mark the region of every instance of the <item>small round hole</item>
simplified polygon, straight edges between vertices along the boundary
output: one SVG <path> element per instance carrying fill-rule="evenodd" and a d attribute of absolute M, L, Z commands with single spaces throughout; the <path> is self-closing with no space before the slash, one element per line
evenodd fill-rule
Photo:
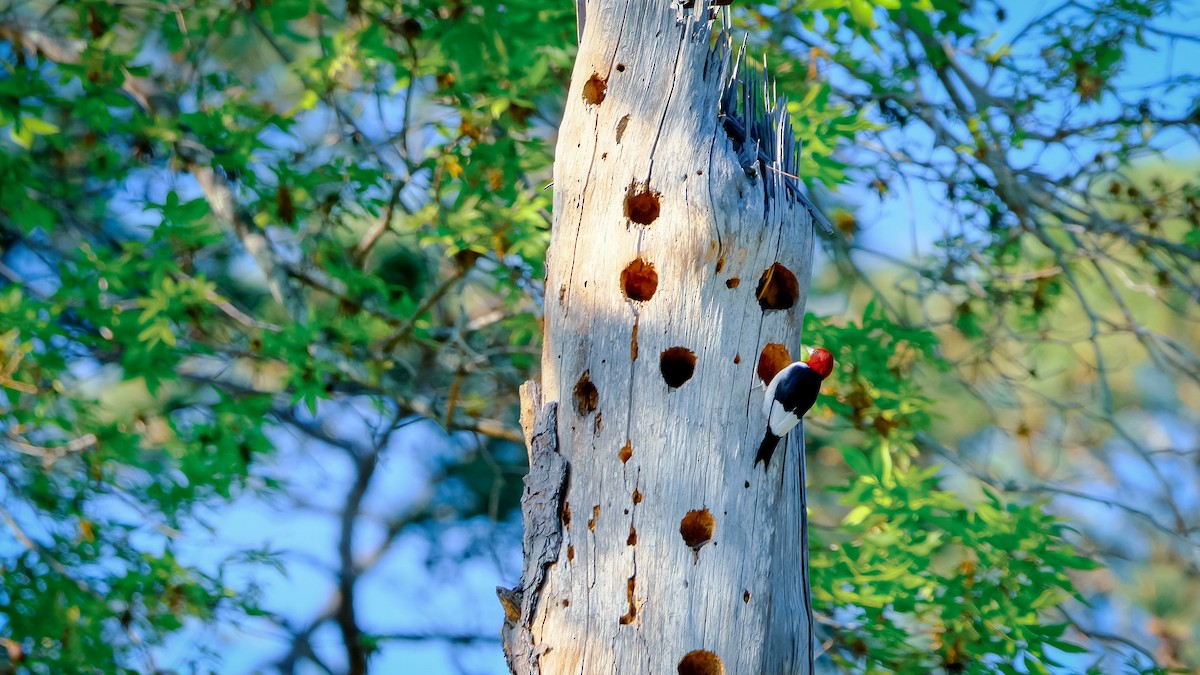
<path fill-rule="evenodd" d="M 597 409 L 598 405 L 598 390 L 594 384 L 590 381 L 590 370 L 584 372 L 577 383 L 574 389 L 574 395 L 577 411 L 580 416 L 585 416 Z"/>
<path fill-rule="evenodd" d="M 695 650 L 685 655 L 678 665 L 678 675 L 725 675 L 725 669 L 722 661 L 715 653 L 704 650 Z"/>
<path fill-rule="evenodd" d="M 761 381 L 765 384 L 769 384 L 776 374 L 791 363 L 790 353 L 784 345 L 777 343 L 769 343 L 762 349 L 756 371 Z"/>
<path fill-rule="evenodd" d="M 606 96 L 607 84 L 606 79 L 602 78 L 597 74 L 593 73 L 583 87 L 582 96 L 585 102 L 591 105 L 597 105 L 603 102 Z"/>
<path fill-rule="evenodd" d="M 680 533 L 685 543 L 694 550 L 698 550 L 712 539 L 715 529 L 715 520 L 710 511 L 706 507 L 705 509 L 689 511 L 683 518 L 680 525 Z"/>
<path fill-rule="evenodd" d="M 623 464 L 628 462 L 631 457 L 632 457 L 633 453 L 631 445 L 631 441 L 626 440 L 628 441 L 620 450 L 618 454 L 619 458 Z"/>
<path fill-rule="evenodd" d="M 626 65 L 622 63 L 618 63 L 616 66 L 616 70 L 619 72 L 624 72 L 626 69 Z"/>
<path fill-rule="evenodd" d="M 676 388 L 680 387 L 693 376 L 696 362 L 696 355 L 690 350 L 683 347 L 672 347 L 661 353 L 660 361 L 660 369 L 663 377 L 669 387 Z"/>
<path fill-rule="evenodd" d="M 795 274 L 779 263 L 775 263 L 765 271 L 760 279 L 756 292 L 756 296 L 763 310 L 782 310 L 792 308 L 799 298 L 799 284 Z"/>
<path fill-rule="evenodd" d="M 627 192 L 625 200 L 625 216 L 635 223 L 642 225 L 649 225 L 657 219 L 660 213 L 660 199 L 658 194 L 650 190 L 645 186 L 632 185 Z"/>
<path fill-rule="evenodd" d="M 630 526 L 629 533 L 627 539 L 627 546 L 636 546 L 637 542 L 637 533 L 636 529 L 632 523 Z"/>
<path fill-rule="evenodd" d="M 740 283 L 740 278 L 736 277 L 732 277 L 725 281 L 725 285 L 730 289 L 735 289 L 739 287 Z"/>
<path fill-rule="evenodd" d="M 637 258 L 628 264 L 621 272 L 621 286 L 627 298 L 636 301 L 643 302 L 652 298 L 657 288 L 658 282 L 658 275 L 654 268 L 653 264 L 648 263 L 641 258 Z"/>
<path fill-rule="evenodd" d="M 743 597 L 743 601 L 744 603 L 748 603 L 751 599 L 751 595 L 750 591 L 746 590 L 744 590 Z"/>

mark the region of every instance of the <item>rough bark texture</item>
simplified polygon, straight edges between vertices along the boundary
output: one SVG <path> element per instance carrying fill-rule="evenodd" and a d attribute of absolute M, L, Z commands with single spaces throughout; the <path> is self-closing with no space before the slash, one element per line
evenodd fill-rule
<path fill-rule="evenodd" d="M 519 673 L 539 673 L 537 659 L 545 648 L 533 642 L 534 636 L 529 627 L 536 614 L 547 567 L 558 560 L 562 539 L 562 505 L 567 476 L 567 464 L 558 451 L 557 433 L 558 419 L 558 402 L 543 404 L 540 386 L 528 381 L 521 389 L 521 422 L 529 454 L 530 471 L 524 479 L 525 487 L 522 500 L 524 535 L 524 569 L 520 585 L 514 589 L 497 588 L 497 593 L 506 615 L 502 636 L 505 653 L 512 670 Z"/>
<path fill-rule="evenodd" d="M 504 646 L 514 673 L 808 673 L 812 659 L 801 431 L 784 440 L 768 470 L 752 464 L 764 427 L 760 372 L 771 373 L 797 356 L 813 248 L 812 217 L 795 181 L 797 153 L 785 109 L 721 33 L 713 47 L 709 4 L 699 0 L 690 8 L 641 0 L 591 1 L 559 139 L 555 168 L 555 220 L 547 266 L 542 402 L 526 388 L 531 465 L 525 499 L 525 569 L 520 588 L 500 592 L 508 613 Z"/>

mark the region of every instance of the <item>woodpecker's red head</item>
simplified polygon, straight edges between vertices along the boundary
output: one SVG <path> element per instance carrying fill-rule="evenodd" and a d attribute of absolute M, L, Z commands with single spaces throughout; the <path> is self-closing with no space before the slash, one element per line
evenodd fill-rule
<path fill-rule="evenodd" d="M 823 348 L 818 347 L 812 349 L 810 356 L 805 362 L 809 367 L 824 379 L 830 375 L 833 369 L 834 359 L 831 353 L 827 350 Z"/>

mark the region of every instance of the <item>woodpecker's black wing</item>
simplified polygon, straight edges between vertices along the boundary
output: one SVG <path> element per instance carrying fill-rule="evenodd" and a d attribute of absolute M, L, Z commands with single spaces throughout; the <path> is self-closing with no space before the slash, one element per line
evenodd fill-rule
<path fill-rule="evenodd" d="M 788 423 L 783 420 L 788 416 L 794 416 L 797 420 L 803 417 L 816 401 L 823 379 L 813 370 L 805 365 L 797 368 L 793 368 L 774 390 L 769 423 L 771 430 L 781 436 L 793 426 L 795 422 Z M 781 423 L 787 428 L 780 428 Z"/>

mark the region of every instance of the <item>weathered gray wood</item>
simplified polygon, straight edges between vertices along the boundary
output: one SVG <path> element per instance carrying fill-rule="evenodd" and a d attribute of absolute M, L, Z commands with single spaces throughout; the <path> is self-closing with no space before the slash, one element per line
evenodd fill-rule
<path fill-rule="evenodd" d="M 556 529 L 536 528 L 553 546 L 527 539 L 523 593 L 509 632 L 525 632 L 516 655 L 507 649 L 514 673 L 808 673 L 811 668 L 811 621 L 808 594 L 801 432 L 787 439 L 767 471 L 752 464 L 764 427 L 756 365 L 765 344 L 782 343 L 797 357 L 813 249 L 812 216 L 792 183 L 798 162 L 787 114 L 752 69 L 736 65 L 737 52 L 725 33 L 711 46 L 710 2 L 697 0 L 691 8 L 641 0 L 590 0 L 556 154 L 554 224 L 547 265 L 542 391 L 549 405 L 558 402 L 557 451 L 571 468 Z M 796 275 L 798 292 L 790 309 L 764 311 L 755 295 L 760 279 L 776 261 Z M 695 354 L 694 374 L 679 387 L 669 386 L 660 367 L 661 354 L 678 346 Z M 621 272 L 638 257 L 654 268 L 658 283 L 651 296 L 645 283 L 626 297 Z M 716 527 L 709 542 L 693 548 L 705 518 L 695 516 L 686 542 L 680 524 L 689 513 L 707 511 Z M 649 203 L 626 205 L 629 193 L 654 192 L 659 214 L 651 220 Z M 696 649 L 714 653 L 723 666 L 699 658 L 683 671 L 680 662 Z M 741 123 L 745 142 L 731 135 L 725 121 Z M 532 473 L 548 470 L 531 457 Z M 547 566 L 544 555 L 556 547 L 556 558 Z M 552 474 L 530 484 L 554 483 Z M 527 491 L 526 515 L 535 506 Z"/>

